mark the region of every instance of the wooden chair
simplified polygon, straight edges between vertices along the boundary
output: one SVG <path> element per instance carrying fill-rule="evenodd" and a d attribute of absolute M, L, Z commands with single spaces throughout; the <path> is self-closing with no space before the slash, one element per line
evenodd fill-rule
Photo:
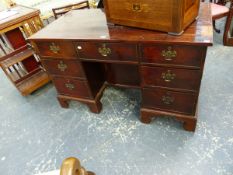
<path fill-rule="evenodd" d="M 70 11 L 70 10 L 74 10 L 81 9 L 90 8 L 89 3 L 89 1 L 82 1 L 84 2 L 80 2 L 75 4 L 59 7 L 57 8 L 53 8 L 52 10 L 54 14 L 55 19 L 56 19 L 60 16 Z"/>
<path fill-rule="evenodd" d="M 216 26 L 215 21 L 222 18 L 227 17 L 227 20 L 226 25 L 224 31 L 224 35 L 223 42 L 225 46 L 227 41 L 226 36 L 227 38 L 230 29 L 230 16 L 232 9 L 233 0 L 209 0 L 209 1 L 211 4 L 212 15 L 213 23 L 213 27 L 216 32 L 219 33 L 222 31 L 216 28 Z M 226 6 L 225 5 L 229 2 L 230 4 L 230 8 Z M 202 0 L 203 3 L 206 0 Z M 229 27 L 227 27 L 228 25 Z"/>
<path fill-rule="evenodd" d="M 231 3 L 230 10 L 230 11 L 227 18 L 226 24 L 225 26 L 224 37 L 223 41 L 224 45 L 229 46 L 233 46 L 233 3 Z"/>
<path fill-rule="evenodd" d="M 214 30 L 218 33 L 222 32 L 218 29 L 216 27 L 215 21 L 224 17 L 227 17 L 229 13 L 229 11 L 230 11 L 228 7 L 225 6 L 227 2 L 230 2 L 231 1 L 232 4 L 232 1 L 230 0 L 220 0 L 218 2 L 214 3 L 211 4 L 212 11 L 212 15 Z"/>
<path fill-rule="evenodd" d="M 77 158 L 71 157 L 66 159 L 65 159 L 62 164 L 60 172 L 60 175 L 95 175 L 95 173 L 88 171 L 84 170 L 86 169 L 82 167 L 79 160 Z"/>
<path fill-rule="evenodd" d="M 222 32 L 220 30 L 216 28 L 216 23 L 215 21 L 224 17 L 227 17 L 229 13 L 229 8 L 225 6 L 227 3 L 228 2 L 232 2 L 232 0 L 209 0 L 209 1 L 211 4 L 212 15 L 213 23 L 214 30 L 218 33 Z M 203 3 L 206 0 L 202 0 Z"/>

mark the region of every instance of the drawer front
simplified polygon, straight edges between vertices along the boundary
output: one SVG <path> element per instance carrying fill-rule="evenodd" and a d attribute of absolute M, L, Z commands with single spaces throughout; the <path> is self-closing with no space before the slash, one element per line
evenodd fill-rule
<path fill-rule="evenodd" d="M 181 69 L 175 68 L 159 67 L 155 67 L 143 66 L 141 67 L 142 81 L 142 85 L 143 87 L 154 86 L 158 86 L 165 87 L 182 89 L 193 90 L 199 90 L 199 88 L 201 80 L 201 71 L 199 70 Z"/>
<path fill-rule="evenodd" d="M 176 45 L 172 46 L 166 45 L 143 45 L 142 48 L 142 62 L 146 63 L 165 64 L 170 64 L 186 66 L 201 67 L 202 61 L 205 57 L 206 49 L 205 47 L 197 46 L 182 46 Z"/>
<path fill-rule="evenodd" d="M 137 48 L 136 44 L 113 43 L 99 43 L 83 42 L 79 42 L 75 44 L 77 53 L 79 58 L 84 59 L 101 60 L 105 60 L 109 61 L 113 60 L 118 61 L 137 61 L 138 63 Z"/>
<path fill-rule="evenodd" d="M 43 65 L 47 71 L 51 74 L 56 75 L 69 76 L 74 77 L 85 78 L 85 76 L 83 72 L 82 66 L 80 62 L 76 60 L 59 60 L 55 59 L 51 60 L 42 59 L 41 62 L 42 60 Z"/>
<path fill-rule="evenodd" d="M 88 86 L 87 82 L 83 80 L 72 79 L 66 78 L 57 77 L 53 77 L 53 81 L 58 92 L 60 94 L 66 95 L 74 97 L 85 98 L 91 98 L 92 100 L 92 95 Z"/>
<path fill-rule="evenodd" d="M 55 41 L 39 41 L 41 42 L 36 42 L 36 45 L 40 55 L 44 57 L 64 58 L 75 58 L 76 56 L 75 48 L 74 47 L 72 42 L 67 42 L 61 41 L 63 42 Z"/>
<path fill-rule="evenodd" d="M 159 109 L 167 111 L 176 112 L 193 115 L 195 112 L 197 97 L 194 93 L 190 93 L 176 92 L 163 89 L 159 88 L 144 88 L 142 92 L 143 102 L 143 107 Z"/>

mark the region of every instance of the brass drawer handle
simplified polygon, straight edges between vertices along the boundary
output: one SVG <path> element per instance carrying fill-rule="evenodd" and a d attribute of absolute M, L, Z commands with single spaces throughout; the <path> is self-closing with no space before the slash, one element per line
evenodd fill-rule
<path fill-rule="evenodd" d="M 135 12 L 139 12 L 143 9 L 141 9 L 141 5 L 139 4 L 133 4 L 132 6 L 132 10 Z"/>
<path fill-rule="evenodd" d="M 49 45 L 50 51 L 51 51 L 56 54 L 58 54 L 60 50 L 60 47 L 56 45 L 54 44 L 56 43 L 51 43 L 50 47 Z"/>
<path fill-rule="evenodd" d="M 175 79 L 176 75 L 177 74 L 172 73 L 171 70 L 169 70 L 165 73 L 162 73 L 161 78 L 164 79 L 165 82 L 170 82 Z"/>
<path fill-rule="evenodd" d="M 100 47 L 98 50 L 101 55 L 105 57 L 106 57 L 111 54 L 111 49 L 106 47 L 106 44 L 103 44 L 101 49 Z"/>
<path fill-rule="evenodd" d="M 170 93 L 166 93 L 168 94 L 164 96 L 162 96 L 162 102 L 167 105 L 169 105 L 173 104 L 174 100 L 175 100 L 174 97 L 171 96 Z"/>
<path fill-rule="evenodd" d="M 60 71 L 64 72 L 68 67 L 67 65 L 62 62 L 64 61 L 60 61 L 60 62 L 57 66 Z"/>
<path fill-rule="evenodd" d="M 72 90 L 76 87 L 72 84 L 68 83 L 65 84 L 66 88 L 69 88 L 67 89 Z"/>
<path fill-rule="evenodd" d="M 173 57 L 174 59 L 177 55 L 177 52 L 174 50 L 172 50 L 172 47 L 168 47 L 167 50 L 163 50 L 161 54 L 165 59 L 165 60 L 169 61 L 173 60 Z"/>

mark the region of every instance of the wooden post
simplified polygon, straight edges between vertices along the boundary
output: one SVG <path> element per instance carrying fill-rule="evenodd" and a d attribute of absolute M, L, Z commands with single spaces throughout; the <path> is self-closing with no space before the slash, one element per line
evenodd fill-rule
<path fill-rule="evenodd" d="M 86 171 L 84 167 L 82 167 L 80 162 L 77 158 L 71 157 L 66 159 L 65 159 L 62 164 L 61 168 L 60 175 L 95 175 L 95 173 L 87 171 Z"/>

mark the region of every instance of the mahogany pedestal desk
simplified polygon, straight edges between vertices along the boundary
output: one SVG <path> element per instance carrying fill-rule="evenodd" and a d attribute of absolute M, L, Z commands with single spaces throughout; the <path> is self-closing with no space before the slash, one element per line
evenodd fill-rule
<path fill-rule="evenodd" d="M 207 49 L 208 46 L 212 45 L 212 22 L 210 12 L 210 8 L 208 4 L 201 4 L 201 8 L 198 20 L 193 23 L 181 36 L 172 36 L 165 33 L 120 26 L 107 25 L 106 17 L 103 11 L 99 9 L 83 10 L 70 12 L 29 38 L 35 46 L 36 50 L 41 57 L 42 63 L 51 76 L 58 93 L 57 97 L 62 107 L 67 108 L 69 100 L 76 100 L 87 104 L 92 112 L 99 113 L 101 110 L 101 104 L 100 99 L 106 84 L 109 85 L 132 88 L 139 88 L 142 94 L 141 111 L 141 121 L 145 123 L 150 123 L 152 117 L 161 116 L 172 116 L 179 120 L 184 122 L 184 129 L 190 131 L 194 131 L 196 126 L 197 118 L 196 110 L 199 92 Z"/>

